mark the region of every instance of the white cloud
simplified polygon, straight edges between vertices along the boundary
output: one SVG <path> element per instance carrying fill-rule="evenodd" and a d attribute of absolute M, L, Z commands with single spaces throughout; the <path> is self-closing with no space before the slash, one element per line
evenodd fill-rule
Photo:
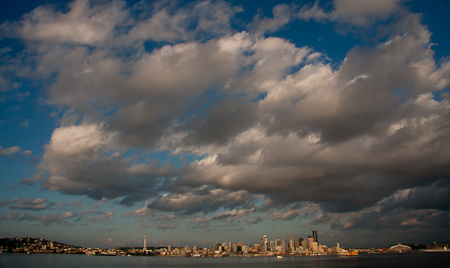
<path fill-rule="evenodd" d="M 3 148 L 1 145 L 0 147 L 0 155 L 11 155 L 20 152 L 24 155 L 27 156 L 29 156 L 33 153 L 29 150 L 22 150 L 21 148 L 17 146 L 13 146 L 8 148 Z"/>
<path fill-rule="evenodd" d="M 3 220 L 9 220 L 22 221 L 26 220 L 33 221 L 39 221 L 45 224 L 45 226 L 50 225 L 54 223 L 62 223 L 66 221 L 68 219 L 72 218 L 76 216 L 76 214 L 70 211 L 68 211 L 64 213 L 59 215 L 50 214 L 46 214 L 41 216 L 33 216 L 27 213 L 9 212 L 8 212 L 3 216 L 2 217 Z"/>
<path fill-rule="evenodd" d="M 21 148 L 17 146 L 13 146 L 9 148 L 4 148 L 0 146 L 0 154 L 3 155 L 8 155 L 16 153 L 16 152 L 20 152 L 21 150 Z"/>
<path fill-rule="evenodd" d="M 36 8 L 30 13 L 24 16 L 20 23 L 14 24 L 3 24 L 3 31 L 9 32 L 9 35 L 17 35 L 26 40 L 35 40 L 51 42 L 67 42 L 83 44 L 98 44 L 112 37 L 112 32 L 115 26 L 123 21 L 127 13 L 123 11 L 124 3 L 120 1 L 114 1 L 107 4 L 93 4 L 88 0 L 77 0 L 69 4 L 69 11 L 66 13 L 55 12 L 50 6 Z"/>
<path fill-rule="evenodd" d="M 91 125 L 69 126 L 55 129 L 52 135 L 49 145 L 48 144 L 46 150 L 53 157 L 57 158 L 74 157 L 88 158 L 92 155 L 91 152 L 101 153 L 104 149 L 110 143 L 113 136 L 109 134 L 102 133 L 102 125 Z"/>
<path fill-rule="evenodd" d="M 394 13 L 398 12 L 402 9 L 400 4 L 401 0 L 333 0 L 334 9 L 330 12 L 326 12 L 321 8 L 319 6 L 317 1 L 313 6 L 308 7 L 304 6 L 297 14 L 298 18 L 306 20 L 313 19 L 321 21 L 322 20 L 330 20 L 342 23 L 349 23 L 357 26 L 364 27 L 372 24 L 380 20 L 385 20 L 392 16 Z"/>
<path fill-rule="evenodd" d="M 142 40 L 147 40 L 173 42 L 183 40 L 191 40 L 196 38 L 202 34 L 208 37 L 221 35 L 231 33 L 230 20 L 234 15 L 242 10 L 241 8 L 229 6 L 225 1 L 199 1 L 189 5 L 183 9 L 175 9 L 170 5 L 157 6 L 162 2 L 154 4 L 151 15 L 143 21 L 138 22 L 122 39 L 128 42 L 132 42 Z M 190 29 L 192 25 L 196 25 L 194 29 Z"/>
<path fill-rule="evenodd" d="M 27 42 L 27 48 L 34 52 L 35 69 L 23 71 L 35 79 L 43 76 L 48 86 L 48 103 L 60 107 L 65 114 L 60 127 L 54 129 L 35 178 L 42 182 L 43 188 L 74 195 L 85 195 L 96 200 L 120 200 L 120 204 L 131 205 L 145 201 L 145 206 L 125 214 L 142 223 L 141 228 L 174 229 L 181 225 L 179 221 L 191 217 L 192 224 L 235 223 L 242 218 L 249 224 L 262 218 L 283 221 L 308 218 L 308 208 L 318 215 L 316 221 L 328 224 L 334 219 L 340 223 L 333 227 L 349 230 L 363 224 L 358 218 L 379 216 L 373 207 L 381 208 L 380 200 L 394 196 L 398 190 L 432 184 L 449 175 L 450 146 L 448 116 L 450 104 L 445 93 L 439 101 L 432 94 L 449 86 L 449 65 L 447 57 L 437 62 L 430 42 L 431 32 L 421 23 L 419 15 L 406 12 L 397 1 L 335 1 L 332 11 L 326 12 L 317 4 L 297 9 L 282 4 L 273 8 L 273 18 L 256 17 L 246 31 L 232 31 L 230 22 L 241 9 L 222 2 L 201 1 L 179 8 L 160 2 L 152 4 L 150 12 L 135 10 L 142 17 L 130 18 L 120 2 L 89 6 L 87 2 L 75 1 L 67 13 L 56 12 L 47 7 L 37 9 L 22 20 L 24 28 L 16 28 L 25 40 L 38 40 L 42 42 Z M 268 36 L 295 18 L 316 19 L 369 28 L 382 19 L 390 36 L 383 35 L 378 43 L 350 48 L 343 63 L 332 63 L 327 56 L 308 47 L 299 47 L 285 38 Z M 114 213 L 89 210 L 84 215 L 95 213 L 88 221 L 109 221 Z M 74 215 L 48 215 L 46 222 L 58 222 Z M 408 210 L 406 222 L 399 222 L 397 218 L 390 223 L 412 225 L 416 220 Z M 163 41 L 149 52 L 143 44 L 144 40 Z M 17 146 L 0 150 L 1 154 L 8 155 L 22 151 Z M 25 220 L 29 215 L 16 213 L 6 215 L 19 220 Z M 126 16 L 126 29 L 118 29 Z M 341 222 L 342 215 L 348 216 L 350 220 Z M 168 158 L 176 164 L 164 164 Z M 63 33 L 61 27 L 71 30 Z M 430 200 L 428 207 L 435 207 Z M 389 21 L 395 15 L 397 20 Z"/>
<path fill-rule="evenodd" d="M 252 31 L 257 35 L 261 35 L 267 33 L 275 32 L 290 22 L 292 15 L 292 7 L 286 4 L 281 4 L 274 7 L 272 11 L 273 14 L 273 18 L 265 18 L 261 19 L 258 15 L 254 17 L 254 21 L 250 27 L 251 28 L 256 28 Z"/>
<path fill-rule="evenodd" d="M 49 208 L 54 204 L 47 204 L 49 200 L 41 198 L 37 198 L 33 199 L 34 198 L 27 198 L 29 199 L 21 200 L 16 204 L 10 207 L 11 209 L 30 210 L 44 210 Z"/>
<path fill-rule="evenodd" d="M 344 22 L 349 22 L 361 26 L 366 25 L 375 21 L 376 20 L 382 20 L 387 18 L 400 9 L 400 0 L 334 0 L 334 4 L 335 10 L 332 11 L 331 16 L 332 19 Z"/>

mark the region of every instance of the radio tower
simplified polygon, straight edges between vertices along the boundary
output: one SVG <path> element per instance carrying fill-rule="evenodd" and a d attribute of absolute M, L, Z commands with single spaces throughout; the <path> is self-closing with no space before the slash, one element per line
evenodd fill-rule
<path fill-rule="evenodd" d="M 6 238 L 7 224 L 6 225 L 4 233 L 4 238 Z"/>
<path fill-rule="evenodd" d="M 41 240 L 41 242 L 44 238 L 44 228 L 43 230 Z"/>
<path fill-rule="evenodd" d="M 26 239 L 27 237 L 28 229 L 28 225 L 27 227 L 25 237 Z"/>

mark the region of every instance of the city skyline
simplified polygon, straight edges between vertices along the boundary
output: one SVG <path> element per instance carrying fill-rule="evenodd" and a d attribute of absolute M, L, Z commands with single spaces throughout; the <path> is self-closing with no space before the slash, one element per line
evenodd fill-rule
<path fill-rule="evenodd" d="M 289 239 L 282 238 L 282 244 L 279 238 L 269 241 L 268 240 L 268 235 L 263 235 L 260 244 L 254 244 L 253 246 L 244 242 L 236 242 L 226 241 L 222 243 L 220 242 L 216 242 L 210 247 L 198 247 L 195 245 L 191 244 L 191 246 L 177 246 L 174 248 L 189 248 L 194 251 L 198 248 L 205 249 L 210 249 L 219 253 L 235 253 L 242 252 L 246 253 L 247 249 L 251 250 L 255 253 L 268 253 L 268 252 L 280 254 L 305 254 L 307 255 L 321 253 L 332 253 L 327 251 L 327 249 L 332 249 L 325 245 L 319 244 L 317 240 L 317 231 L 313 230 L 312 235 L 308 235 L 308 240 L 304 240 L 302 237 L 296 238 L 289 234 Z M 36 242 L 37 241 L 46 241 L 51 243 L 50 240 L 44 239 L 44 232 L 40 238 L 27 237 L 27 232 L 25 237 L 21 237 L 9 238 L 5 237 L 2 239 L 11 240 L 28 240 Z M 147 236 L 144 236 L 143 241 L 143 245 L 141 249 L 142 253 L 147 254 L 152 251 L 147 248 Z M 172 245 L 158 246 L 153 245 L 149 248 L 167 248 L 167 252 L 172 252 Z M 135 248 L 139 251 L 140 246 L 134 246 L 133 249 Z M 339 249 L 339 243 L 337 242 L 337 248 Z M 76 244 L 72 246 L 78 247 Z M 339 250 L 338 251 L 333 253 L 339 253 Z M 298 241 L 293 241 L 298 239 Z"/>
<path fill-rule="evenodd" d="M 196 257 L 240 257 L 245 256 L 250 257 L 283 256 L 287 255 L 292 256 L 328 255 L 351 256 L 357 256 L 361 253 L 398 253 L 415 251 L 428 252 L 449 252 L 448 243 L 438 243 L 435 241 L 432 243 L 422 244 L 414 243 L 409 246 L 405 245 L 400 242 L 392 246 L 387 245 L 379 247 L 341 247 L 338 241 L 335 246 L 331 247 L 318 243 L 317 231 L 313 230 L 306 240 L 301 237 L 296 242 L 293 236 L 289 235 L 288 245 L 285 238 L 281 244 L 279 238 L 274 241 L 270 241 L 270 248 L 267 242 L 268 236 L 264 235 L 259 244 L 249 245 L 242 242 L 217 242 L 210 247 L 199 247 L 192 244 L 191 246 L 153 246 L 148 249 L 146 243 L 147 236 L 144 236 L 143 247 L 118 247 L 103 248 L 81 247 L 74 245 L 69 245 L 56 241 L 47 240 L 43 238 L 20 237 L 0 239 L 0 252 L 7 253 L 61 253 L 95 255 L 124 256 L 141 255 L 153 256 Z"/>
<path fill-rule="evenodd" d="M 0 229 L 6 237 L 44 237 L 86 247 L 113 247 L 143 244 L 143 237 L 147 236 L 146 246 L 160 245 L 209 247 L 211 241 L 238 241 L 270 247 L 271 237 L 277 237 L 286 245 L 301 237 L 321 244 L 357 247 L 404 243 L 427 243 L 450 240 L 450 94 L 450 38 L 448 31 L 450 5 L 447 1 L 403 0 L 356 1 L 350 0 L 261 1 L 213 0 L 184 1 L 92 0 L 19 0 L 5 3 L 0 12 Z"/>

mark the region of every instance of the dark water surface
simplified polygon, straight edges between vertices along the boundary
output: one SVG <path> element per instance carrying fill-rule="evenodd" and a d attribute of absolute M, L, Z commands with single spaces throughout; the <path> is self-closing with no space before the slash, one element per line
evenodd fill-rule
<path fill-rule="evenodd" d="M 187 258 L 165 257 L 149 257 L 135 256 L 131 257 L 113 256 L 95 256 L 60 254 L 30 254 L 32 255 L 8 253 L 9 254 L 0 254 L 0 267 L 3 268 L 42 268 L 53 267 L 86 268 L 105 268 L 128 267 L 132 268 L 155 267 L 169 268 L 176 267 L 212 267 L 217 268 L 234 267 L 232 268 L 245 267 L 271 268 L 280 267 L 309 267 L 313 268 L 344 267 L 388 267 L 450 267 L 450 253 L 414 253 L 392 254 L 362 254 L 357 257 L 317 256 L 309 256 L 287 257 L 282 260 L 276 260 L 275 257 L 263 257 L 241 258 L 234 257 L 214 258 Z"/>

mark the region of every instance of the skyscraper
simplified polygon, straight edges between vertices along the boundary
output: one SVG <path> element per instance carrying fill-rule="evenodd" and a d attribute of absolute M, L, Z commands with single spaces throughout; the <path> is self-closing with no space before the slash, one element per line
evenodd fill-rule
<path fill-rule="evenodd" d="M 318 243 L 318 240 L 317 231 L 313 230 L 312 233 L 314 239 L 315 240 L 313 241 Z"/>
<path fill-rule="evenodd" d="M 147 251 L 146 242 L 147 236 L 144 236 L 144 240 L 143 251 Z"/>
<path fill-rule="evenodd" d="M 268 243 L 268 239 L 267 235 L 265 235 L 263 236 L 264 242 L 264 251 L 267 252 L 268 250 L 268 245 L 269 247 Z"/>
<path fill-rule="evenodd" d="M 314 238 L 308 238 L 308 249 L 312 250 L 313 248 Z"/>
<path fill-rule="evenodd" d="M 294 240 L 292 235 L 290 235 L 289 238 L 289 247 L 291 250 L 292 251 L 293 251 L 294 245 Z"/>
<path fill-rule="evenodd" d="M 312 245 L 312 252 L 317 253 L 318 251 L 318 243 L 317 242 L 313 242 Z"/>
<path fill-rule="evenodd" d="M 301 246 L 303 247 L 303 251 L 304 250 L 308 249 L 308 241 L 306 240 L 302 240 Z"/>

